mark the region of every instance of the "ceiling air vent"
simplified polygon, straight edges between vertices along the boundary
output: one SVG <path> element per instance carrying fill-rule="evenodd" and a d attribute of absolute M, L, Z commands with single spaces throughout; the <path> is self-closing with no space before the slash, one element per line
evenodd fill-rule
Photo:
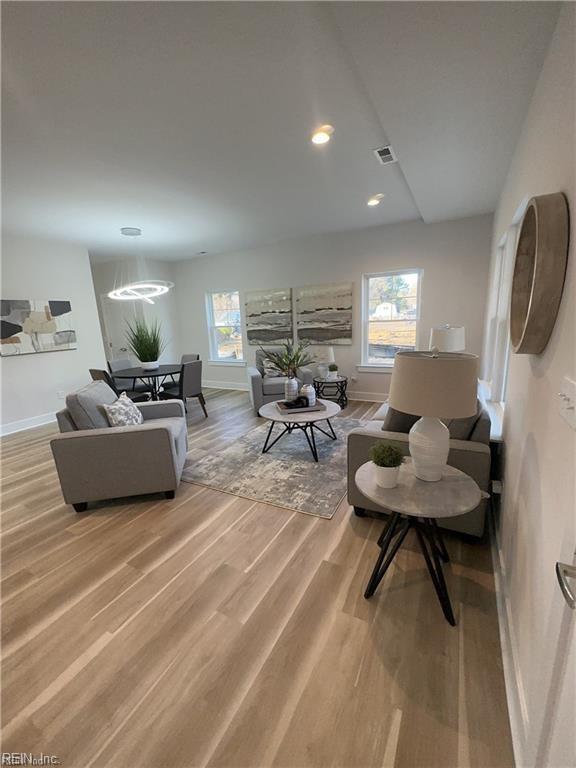
<path fill-rule="evenodd" d="M 373 150 L 374 154 L 380 163 L 384 165 L 392 163 L 397 162 L 397 158 L 393 149 L 390 145 L 382 147 Z"/>

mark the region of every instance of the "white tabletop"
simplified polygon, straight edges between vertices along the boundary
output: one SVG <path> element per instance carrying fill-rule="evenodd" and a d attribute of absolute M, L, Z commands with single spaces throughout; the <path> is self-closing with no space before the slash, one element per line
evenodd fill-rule
<path fill-rule="evenodd" d="M 381 507 L 410 516 L 433 518 L 445 518 L 463 514 L 475 508 L 482 500 L 482 493 L 474 480 L 466 474 L 455 468 L 447 465 L 440 481 L 430 482 L 416 478 L 411 458 L 407 458 L 400 469 L 398 484 L 395 488 L 387 489 L 377 486 L 372 474 L 372 462 L 365 463 L 357 470 L 355 478 L 357 486 L 361 493 Z"/>
<path fill-rule="evenodd" d="M 271 402 L 264 405 L 260 408 L 259 413 L 263 418 L 273 421 L 284 423 L 309 423 L 329 419 L 337 415 L 341 410 L 340 406 L 334 402 L 318 398 L 317 402 L 324 404 L 327 409 L 320 411 L 312 411 L 295 413 L 285 412 L 281 412 L 278 408 L 276 402 Z"/>

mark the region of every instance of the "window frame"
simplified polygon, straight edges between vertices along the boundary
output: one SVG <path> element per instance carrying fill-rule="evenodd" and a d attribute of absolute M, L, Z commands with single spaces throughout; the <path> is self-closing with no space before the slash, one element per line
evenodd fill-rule
<path fill-rule="evenodd" d="M 417 274 L 417 286 L 415 326 L 416 330 L 415 339 L 415 349 L 419 349 L 421 312 L 423 268 L 404 268 L 363 274 L 362 279 L 361 314 L 362 337 L 361 348 L 361 367 L 377 370 L 391 368 L 394 364 L 394 358 L 384 358 L 385 362 L 377 363 L 371 362 L 369 358 L 369 288 L 371 279 L 381 277 L 391 277 L 408 274 Z"/>
<path fill-rule="evenodd" d="M 519 226 L 513 222 L 498 244 L 495 257 L 494 270 L 491 279 L 488 315 L 486 325 L 487 330 L 484 357 L 483 377 L 487 400 L 505 406 L 508 373 L 511 351 L 509 320 L 511 293 L 515 259 L 515 255 Z"/>
<path fill-rule="evenodd" d="M 244 349 L 245 345 L 244 341 L 241 297 L 239 289 L 216 289 L 205 292 L 206 317 L 209 346 L 209 359 L 210 363 L 225 365 L 245 365 Z M 218 344 L 216 332 L 218 327 L 233 327 L 231 326 L 217 326 L 215 322 L 213 296 L 222 293 L 238 294 L 238 309 L 240 316 L 240 325 L 242 358 L 222 358 L 218 356 Z"/>

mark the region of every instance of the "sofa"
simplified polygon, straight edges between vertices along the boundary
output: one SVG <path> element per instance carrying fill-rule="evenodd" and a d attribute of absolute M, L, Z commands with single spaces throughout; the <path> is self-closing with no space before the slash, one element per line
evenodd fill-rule
<path fill-rule="evenodd" d="M 405 455 L 409 455 L 408 434 L 411 427 L 418 417 L 391 411 L 386 403 L 378 411 L 373 420 L 362 427 L 352 430 L 348 436 L 348 501 L 354 508 L 355 513 L 360 516 L 368 515 L 372 512 L 387 513 L 386 508 L 378 508 L 358 490 L 355 481 L 355 475 L 358 468 L 369 459 L 370 448 L 379 440 L 386 440 L 399 447 Z M 474 479 L 482 491 L 489 493 L 491 457 L 490 448 L 490 417 L 484 408 L 479 404 L 476 416 L 469 419 L 456 419 L 446 422 L 451 434 L 448 464 L 464 472 Z M 484 532 L 487 500 L 483 499 L 475 509 L 464 515 L 446 519 L 438 522 L 441 527 L 475 537 L 482 537 Z M 384 429 L 392 425 L 393 429 Z"/>
<path fill-rule="evenodd" d="M 265 357 L 263 351 L 258 349 L 255 354 L 255 366 L 247 368 L 250 397 L 256 414 L 264 404 L 284 399 L 284 386 L 287 378 L 283 376 L 271 376 L 266 374 L 264 366 L 264 361 Z M 311 369 L 307 368 L 301 368 L 298 372 L 298 381 L 299 387 L 305 384 L 313 384 L 313 373 Z M 282 351 L 278 348 L 271 348 L 271 351 Z"/>
<path fill-rule="evenodd" d="M 51 447 L 65 501 L 81 513 L 89 502 L 161 492 L 173 499 L 180 480 L 188 448 L 187 428 L 183 402 L 176 400 L 135 403 L 144 418 L 143 424 L 118 427 L 110 427 L 102 405 L 115 403 L 117 396 L 104 381 L 94 381 L 77 392 L 66 396 L 66 408 L 56 414 L 61 433 L 51 440 Z"/>

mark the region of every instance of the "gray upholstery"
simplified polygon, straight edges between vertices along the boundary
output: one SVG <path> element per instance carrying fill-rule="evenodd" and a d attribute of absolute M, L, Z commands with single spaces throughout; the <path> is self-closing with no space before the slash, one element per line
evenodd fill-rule
<path fill-rule="evenodd" d="M 353 430 L 348 434 L 348 502 L 352 505 L 368 511 L 387 512 L 385 508 L 379 508 L 359 491 L 355 483 L 355 475 L 358 468 L 369 459 L 370 448 L 377 442 L 384 439 L 398 446 L 405 455 L 409 455 L 408 441 L 409 437 L 407 433 L 382 430 L 389 409 L 385 404 L 376 414 L 377 418 L 370 422 L 364 427 Z M 472 477 L 483 491 L 490 492 L 490 475 L 491 457 L 489 444 L 490 428 L 490 419 L 486 411 L 482 410 L 477 420 L 469 440 L 450 439 L 450 451 L 447 463 Z M 478 537 L 483 536 L 487 501 L 483 500 L 477 508 L 464 515 L 438 522 L 444 528 Z"/>
<path fill-rule="evenodd" d="M 103 381 L 94 381 L 75 393 L 66 396 L 66 406 L 71 418 L 77 429 L 93 429 L 110 427 L 102 405 L 114 403 L 117 399 L 116 393 Z"/>
<path fill-rule="evenodd" d="M 183 401 L 186 409 L 187 398 L 198 398 L 205 415 L 207 417 L 206 403 L 202 391 L 202 361 L 198 359 L 193 361 L 187 362 L 182 365 L 178 384 L 163 387 L 162 397 L 176 397 Z"/>
<path fill-rule="evenodd" d="M 181 357 L 181 364 L 182 364 L 199 360 L 200 358 L 199 354 L 183 354 Z"/>
<path fill-rule="evenodd" d="M 263 350 L 257 349 L 255 353 L 255 366 L 248 366 L 247 370 L 249 391 L 252 404 L 256 413 L 266 403 L 280 400 L 284 398 L 284 387 L 285 377 L 279 376 L 265 376 L 263 363 L 264 357 Z M 299 387 L 305 384 L 312 384 L 313 380 L 313 371 L 309 368 L 305 367 L 298 370 L 298 381 Z M 271 348 L 271 351 L 280 351 L 280 348 Z"/>
<path fill-rule="evenodd" d="M 262 389 L 264 395 L 279 395 L 284 396 L 284 387 L 288 377 L 280 376 L 270 376 L 264 375 L 262 378 Z M 300 380 L 296 378 L 300 389 L 301 384 Z"/>
<path fill-rule="evenodd" d="M 103 382 L 94 382 L 66 399 L 74 408 L 75 418 L 69 408 L 56 414 L 61 433 L 50 441 L 65 501 L 70 504 L 81 505 L 86 502 L 159 492 L 173 492 L 178 487 L 187 452 L 187 432 L 183 402 L 176 400 L 136 404 L 144 418 L 144 424 L 122 427 L 93 427 L 92 418 L 101 415 L 98 405 L 117 398 Z M 92 425 L 79 427 L 76 417 L 82 425 L 90 421 Z"/>

